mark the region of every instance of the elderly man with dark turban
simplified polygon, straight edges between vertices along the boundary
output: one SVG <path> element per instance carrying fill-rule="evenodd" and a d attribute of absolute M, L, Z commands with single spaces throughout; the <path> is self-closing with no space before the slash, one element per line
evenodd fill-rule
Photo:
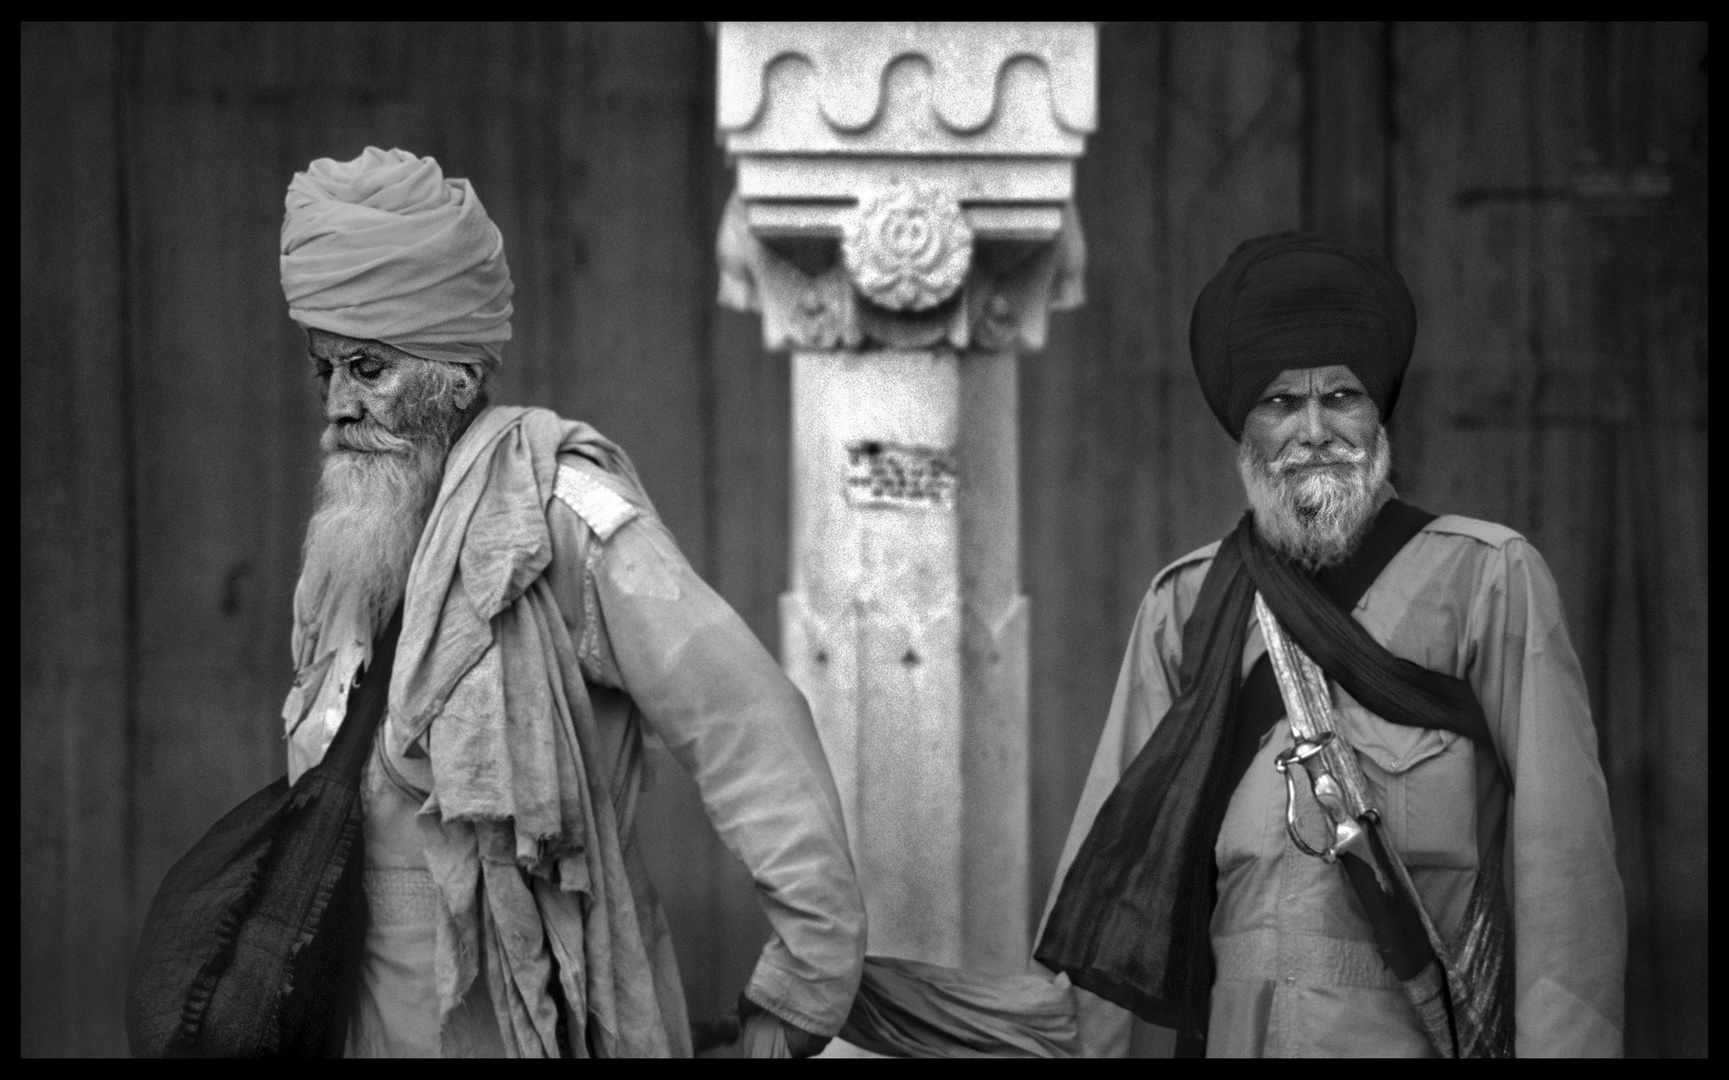
<path fill-rule="evenodd" d="M 1200 294 L 1191 323 L 1191 354 L 1208 404 L 1239 446 L 1249 511 L 1230 535 L 1171 564 L 1154 578 L 1134 625 L 1111 707 L 1066 846 L 1035 957 L 1080 987 L 1082 1042 L 1089 1053 L 1124 1052 L 1133 1016 L 1176 1031 L 1179 1055 L 1612 1055 L 1621 1052 L 1625 918 L 1605 786 L 1583 680 L 1548 567 L 1524 537 L 1498 524 L 1420 510 L 1399 500 L 1388 482 L 1391 450 L 1385 428 L 1416 338 L 1413 302 L 1398 272 L 1374 253 L 1314 236 L 1288 232 L 1243 243 Z"/>
<path fill-rule="evenodd" d="M 315 160 L 289 187 L 280 268 L 291 317 L 305 329 L 325 411 L 324 459 L 294 604 L 297 677 L 284 707 L 291 781 L 320 761 L 351 710 L 384 709 L 363 785 L 366 939 L 347 1051 L 355 1056 L 665 1056 L 691 1053 L 689 1027 L 668 931 L 632 836 L 647 735 L 656 735 L 694 776 L 716 831 L 753 873 L 773 932 L 742 998 L 747 1046 L 808 1055 L 840 1029 L 860 980 L 865 920 L 835 788 L 804 699 L 736 614 L 695 574 L 660 520 L 624 451 L 590 427 L 537 408 L 488 406 L 486 384 L 510 335 L 512 288 L 501 238 L 468 181 L 445 178 L 434 159 L 370 148 L 354 161 Z"/>

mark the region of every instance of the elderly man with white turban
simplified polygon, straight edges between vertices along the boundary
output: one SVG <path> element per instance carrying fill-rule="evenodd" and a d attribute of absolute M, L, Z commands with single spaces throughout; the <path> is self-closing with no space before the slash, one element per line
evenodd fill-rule
<path fill-rule="evenodd" d="M 318 160 L 292 180 L 282 232 L 281 275 L 291 317 L 305 329 L 325 411 L 324 460 L 294 605 L 297 677 L 284 707 L 291 781 L 322 759 L 364 684 L 387 680 L 387 707 L 363 784 L 367 935 L 347 1052 L 360 1056 L 659 1056 L 691 1053 L 688 1023 L 668 931 L 633 839 L 632 819 L 643 776 L 643 736 L 652 730 L 693 775 L 716 831 L 752 871 L 773 931 L 741 1000 L 750 1045 L 808 1055 L 841 1028 L 861 976 L 865 918 L 833 782 L 804 700 L 738 616 L 695 573 L 658 517 L 625 452 L 590 427 L 537 408 L 488 406 L 485 384 L 510 336 L 512 288 L 501 238 L 468 181 L 445 178 L 434 159 L 370 148 L 353 161 Z"/>

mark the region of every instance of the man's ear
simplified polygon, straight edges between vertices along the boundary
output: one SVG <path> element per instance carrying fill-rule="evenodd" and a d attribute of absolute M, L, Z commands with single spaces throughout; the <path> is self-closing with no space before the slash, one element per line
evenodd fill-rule
<path fill-rule="evenodd" d="M 458 364 L 461 380 L 456 392 L 459 407 L 465 410 L 472 406 L 481 391 L 484 381 L 484 374 L 476 365 Z"/>

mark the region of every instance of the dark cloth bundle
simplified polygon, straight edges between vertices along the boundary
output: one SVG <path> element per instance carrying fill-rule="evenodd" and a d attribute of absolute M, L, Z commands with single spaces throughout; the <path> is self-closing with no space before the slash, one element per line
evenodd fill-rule
<path fill-rule="evenodd" d="M 1196 1052 L 1203 1044 L 1214 970 L 1209 927 L 1216 896 L 1215 841 L 1232 794 L 1253 758 L 1261 735 L 1285 712 L 1265 657 L 1243 681 L 1237 678 L 1257 589 L 1289 634 L 1327 673 L 1368 709 L 1395 724 L 1451 730 L 1489 745 L 1486 720 L 1468 684 L 1390 655 L 1347 613 L 1394 556 L 1433 516 L 1395 500 L 1383 507 L 1352 560 L 1315 578 L 1301 573 L 1258 538 L 1248 514 L 1220 545 L 1184 629 L 1177 698 L 1102 807 L 1066 876 L 1034 958 L 1084 988 L 1180 1033 L 1179 1052 Z"/>
<path fill-rule="evenodd" d="M 366 904 L 361 878 L 363 813 L 358 785 L 386 704 L 391 664 L 401 623 L 400 608 L 374 646 L 371 661 L 349 698 L 344 723 L 323 759 L 291 787 L 284 776 L 231 810 L 168 872 L 150 908 L 130 973 L 126 1020 L 131 1051 L 139 1057 L 341 1057 L 364 944 Z"/>

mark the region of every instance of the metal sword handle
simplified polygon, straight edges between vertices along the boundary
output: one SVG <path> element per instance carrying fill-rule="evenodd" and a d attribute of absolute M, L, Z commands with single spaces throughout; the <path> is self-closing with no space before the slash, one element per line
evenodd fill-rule
<path fill-rule="evenodd" d="M 1369 789 L 1354 751 L 1337 735 L 1338 729 L 1330 688 L 1318 666 L 1291 642 L 1259 593 L 1255 594 L 1255 608 L 1269 656 L 1287 708 L 1287 718 L 1297 744 L 1313 744 L 1317 749 L 1299 759 L 1308 773 L 1315 798 L 1326 814 L 1335 836 L 1322 856 L 1332 862 L 1345 850 L 1370 860 L 1362 821 L 1378 821 L 1381 815 L 1369 799 Z M 1288 829 L 1295 826 L 1295 790 L 1286 768 L 1279 769 L 1287 776 L 1288 807 L 1287 814 Z M 1297 844 L 1302 851 L 1315 853 L 1306 843 Z"/>
<path fill-rule="evenodd" d="M 1292 747 L 1279 753 L 1275 759 L 1275 767 L 1283 776 L 1287 792 L 1286 825 L 1288 834 L 1294 845 L 1305 854 L 1333 862 L 1337 857 L 1336 846 L 1330 842 L 1324 850 L 1313 848 L 1303 837 L 1298 821 L 1296 777 L 1292 765 L 1301 765 L 1306 773 L 1310 760 L 1322 750 L 1332 737 L 1330 732 L 1317 741 L 1297 740 Z M 1315 787 L 1315 777 L 1310 773 L 1311 788 Z"/>

